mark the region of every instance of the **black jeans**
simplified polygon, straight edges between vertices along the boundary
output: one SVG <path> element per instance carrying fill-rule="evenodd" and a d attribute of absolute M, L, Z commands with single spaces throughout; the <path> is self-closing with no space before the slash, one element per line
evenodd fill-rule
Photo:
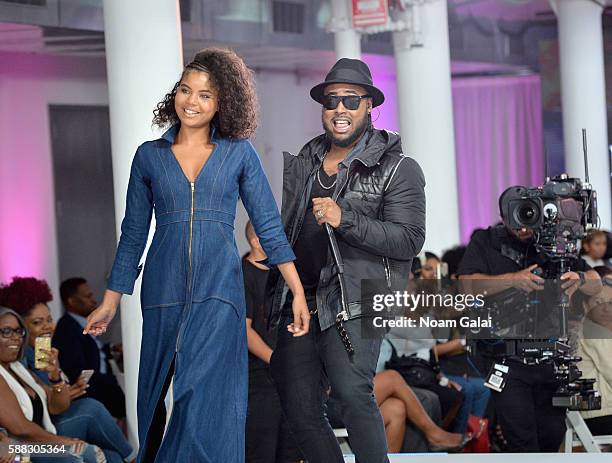
<path fill-rule="evenodd" d="M 296 462 L 303 459 L 295 443 L 287 423 L 282 414 L 279 396 L 270 376 L 269 369 L 249 370 L 249 381 L 248 404 L 246 424 L 246 463 L 281 463 Z"/>
<path fill-rule="evenodd" d="M 565 433 L 565 421 L 566 409 L 552 407 L 552 396 L 558 385 L 554 378 L 553 367 L 549 365 L 528 366 L 515 362 L 506 362 L 510 369 L 506 385 L 502 392 L 492 392 L 491 398 L 498 423 L 508 444 L 507 451 L 512 453 L 541 452 L 558 452 Z"/>
<path fill-rule="evenodd" d="M 343 420 L 348 431 L 350 442 L 358 463 L 388 463 L 384 424 L 373 394 L 373 381 L 382 338 L 370 339 L 361 338 L 361 320 L 351 320 L 344 323 L 355 351 L 352 357 L 348 355 L 337 330 L 333 327 L 321 332 L 317 316 L 312 316 L 309 334 L 302 337 L 295 337 L 285 329 L 292 320 L 292 316 L 282 315 L 280 322 L 277 343 L 271 362 L 271 372 L 281 398 L 281 404 L 299 448 L 309 463 L 344 463 L 342 453 L 326 416 L 325 405 L 330 389 L 339 403 Z"/>

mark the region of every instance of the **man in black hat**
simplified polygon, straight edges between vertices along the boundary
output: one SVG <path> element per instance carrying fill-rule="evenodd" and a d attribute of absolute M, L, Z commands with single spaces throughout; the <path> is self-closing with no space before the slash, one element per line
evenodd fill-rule
<path fill-rule="evenodd" d="M 297 258 L 296 264 L 313 318 L 308 336 L 296 337 L 291 335 L 292 318 L 290 293 L 282 280 L 271 275 L 268 283 L 272 325 L 279 325 L 277 346 L 271 359 L 271 371 L 279 392 L 283 409 L 300 449 L 309 463 L 332 463 L 345 461 L 325 414 L 324 404 L 329 392 L 341 404 L 342 418 L 348 430 L 351 446 L 359 463 L 382 463 L 388 461 L 384 425 L 373 395 L 373 380 L 382 338 L 362 335 L 361 280 L 368 279 L 395 281 L 408 278 L 412 259 L 421 250 L 425 235 L 425 202 L 423 174 L 417 163 L 402 153 L 399 134 L 372 128 L 371 109 L 383 103 L 384 95 L 373 83 L 367 64 L 359 60 L 342 58 L 334 65 L 324 82 L 311 89 L 311 97 L 322 105 L 322 122 L 325 133 L 308 142 L 297 156 L 285 153 L 282 217 Z"/>

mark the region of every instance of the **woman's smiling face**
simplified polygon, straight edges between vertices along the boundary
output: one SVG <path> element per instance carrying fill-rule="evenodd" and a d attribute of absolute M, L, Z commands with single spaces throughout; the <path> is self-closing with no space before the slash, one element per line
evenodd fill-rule
<path fill-rule="evenodd" d="M 55 325 L 49 309 L 47 305 L 43 303 L 40 303 L 33 306 L 25 317 L 26 325 L 30 336 L 29 339 L 29 345 L 34 347 L 36 337 L 45 336 L 50 336 L 54 335 Z"/>
<path fill-rule="evenodd" d="M 10 314 L 5 314 L 0 319 L 0 362 L 7 364 L 17 361 L 24 341 L 25 332 L 14 315 Z"/>

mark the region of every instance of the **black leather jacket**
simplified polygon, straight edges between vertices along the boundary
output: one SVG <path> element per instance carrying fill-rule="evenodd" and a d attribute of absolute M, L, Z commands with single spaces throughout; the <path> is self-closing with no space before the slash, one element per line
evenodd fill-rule
<path fill-rule="evenodd" d="M 327 265 L 322 269 L 316 296 L 319 320 L 322 330 L 332 326 L 338 313 L 345 309 L 347 319 L 361 317 L 361 280 L 366 279 L 387 280 L 388 286 L 394 281 L 407 279 L 413 258 L 420 252 L 425 238 L 425 211 L 424 176 L 417 162 L 402 154 L 399 134 L 382 130 L 374 130 L 359 148 L 352 151 L 340 165 L 333 197 L 342 210 L 341 224 L 331 234 L 330 239 L 336 242 L 339 256 L 330 255 Z M 287 236 L 292 247 L 297 240 L 305 213 L 316 171 L 320 166 L 327 148 L 326 135 L 320 135 L 306 144 L 297 156 L 284 152 L 283 195 L 281 213 Z M 288 289 L 278 270 L 270 272 L 267 289 L 267 304 L 270 311 L 269 322 L 272 327 L 277 325 Z M 342 298 L 336 257 L 344 262 L 344 298 Z M 348 307 L 342 307 L 342 300 L 347 302 Z"/>

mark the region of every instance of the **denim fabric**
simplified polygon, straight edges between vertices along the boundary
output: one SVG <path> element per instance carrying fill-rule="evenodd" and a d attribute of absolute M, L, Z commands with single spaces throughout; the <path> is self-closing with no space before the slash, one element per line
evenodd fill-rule
<path fill-rule="evenodd" d="M 350 320 L 344 323 L 355 350 L 353 357 L 348 355 L 337 331 L 333 328 L 321 332 L 317 317 L 312 317 L 310 333 L 302 337 L 294 337 L 284 328 L 293 319 L 284 314 L 280 320 L 277 346 L 271 361 L 271 371 L 279 392 L 282 406 L 298 446 L 309 463 L 340 463 L 345 461 L 326 415 L 325 406 L 329 389 L 339 409 L 342 421 L 346 426 L 357 463 L 388 463 L 384 424 L 373 394 L 373 379 L 382 339 L 364 339 L 361 335 L 361 320 Z"/>
<path fill-rule="evenodd" d="M 126 439 L 115 420 L 101 403 L 92 398 L 82 398 L 72 402 L 69 409 L 61 415 L 52 417 L 58 434 L 66 436 L 78 438 L 101 448 L 107 457 L 108 463 L 127 461 L 134 458 L 133 449 Z"/>
<path fill-rule="evenodd" d="M 147 447 L 147 435 L 171 362 L 175 359 L 173 389 L 174 405 L 168 428 L 155 461 L 194 461 L 208 463 L 244 461 L 244 427 L 247 397 L 247 358 L 244 291 L 241 264 L 233 234 L 236 205 L 240 196 L 271 265 L 287 262 L 296 259 L 285 236 L 273 195 L 257 154 L 249 141 L 220 138 L 214 130 L 211 139 L 215 148 L 194 183 L 193 220 L 190 227 L 192 193 L 190 185 L 171 149 L 178 127 L 174 126 L 161 139 L 140 145 L 133 160 L 127 194 L 126 211 L 121 228 L 121 236 L 108 284 L 109 289 L 130 294 L 140 270 L 140 259 L 146 244 L 151 216 L 155 211 L 156 229 L 146 260 L 141 290 L 143 321 L 138 394 L 139 435 L 141 450 Z"/>
<path fill-rule="evenodd" d="M 94 446 L 90 445 L 86 445 L 81 455 L 77 456 L 66 452 L 62 454 L 54 454 L 50 455 L 46 454 L 35 455 L 31 455 L 31 461 L 34 463 L 97 463 L 96 450 Z M 114 463 L 114 461 L 109 461 L 106 463 Z"/>
<path fill-rule="evenodd" d="M 457 383 L 462 387 L 461 391 L 464 397 L 462 405 L 455 419 L 453 431 L 459 433 L 465 433 L 467 429 L 468 416 L 473 415 L 479 417 L 484 417 L 492 390 L 485 387 L 483 378 L 467 377 L 452 375 L 446 375 L 449 379 Z"/>
<path fill-rule="evenodd" d="M 97 446 L 102 449 L 107 457 L 108 463 L 112 463 L 124 461 L 130 461 L 134 458 L 133 450 L 112 416 L 103 404 L 94 399 L 85 397 L 71 402 L 70 406 L 66 412 L 51 417 L 58 435 L 78 438 L 84 441 Z M 25 348 L 22 362 L 30 371 L 35 373 L 41 381 L 48 385 L 51 384 L 47 372 L 35 369 L 34 349 L 29 345 Z"/>

